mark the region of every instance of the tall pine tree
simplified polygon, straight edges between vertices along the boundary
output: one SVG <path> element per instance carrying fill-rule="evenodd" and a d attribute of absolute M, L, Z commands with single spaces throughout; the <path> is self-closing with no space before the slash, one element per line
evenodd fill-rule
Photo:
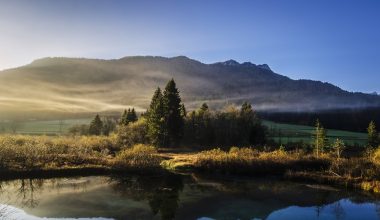
<path fill-rule="evenodd" d="M 97 114 L 93 120 L 91 121 L 89 129 L 89 134 L 92 135 L 101 135 L 102 130 L 103 126 L 103 123 L 100 118 L 98 114 Z"/>
<path fill-rule="evenodd" d="M 121 117 L 120 124 L 120 125 L 127 126 L 130 122 L 134 122 L 138 120 L 138 118 L 134 108 L 130 109 L 129 107 L 128 110 L 124 110 L 124 111 Z"/>
<path fill-rule="evenodd" d="M 133 122 L 137 121 L 138 117 L 137 119 L 137 115 L 134 108 L 133 108 L 128 112 L 129 114 L 128 113 L 127 118 L 129 122 Z"/>
<path fill-rule="evenodd" d="M 321 152 L 322 153 L 326 145 L 326 131 L 323 127 L 319 120 L 317 119 L 315 127 L 315 134 L 314 141 L 315 151 L 318 158 Z"/>
<path fill-rule="evenodd" d="M 165 114 L 165 118 L 167 129 L 168 134 L 168 138 L 166 139 L 164 144 L 169 146 L 179 144 L 179 142 L 183 136 L 184 120 L 181 113 L 182 108 L 181 105 L 181 100 L 178 89 L 177 89 L 175 81 L 172 78 L 167 84 L 164 91 L 163 95 L 163 99 Z"/>
<path fill-rule="evenodd" d="M 128 125 L 128 122 L 127 117 L 128 113 L 127 110 L 124 110 L 124 111 L 121 117 L 120 121 L 120 125 L 124 125 L 124 126 Z"/>
<path fill-rule="evenodd" d="M 367 129 L 368 135 L 368 146 L 372 148 L 378 147 L 379 141 L 378 135 L 374 121 L 371 121 Z"/>
<path fill-rule="evenodd" d="M 167 133 L 164 110 L 163 96 L 160 88 L 157 88 L 152 98 L 149 109 L 147 113 L 148 123 L 148 135 L 153 145 L 160 147 L 164 145 L 165 141 L 167 138 Z"/>

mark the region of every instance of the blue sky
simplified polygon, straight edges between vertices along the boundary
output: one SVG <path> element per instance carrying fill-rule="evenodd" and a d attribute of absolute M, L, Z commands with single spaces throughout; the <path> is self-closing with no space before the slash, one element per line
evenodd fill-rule
<path fill-rule="evenodd" d="M 196 0 L 192 1 L 168 0 L 135 1 L 89 0 L 0 0 L 0 69 L 14 67 L 26 64 L 37 58 L 52 56 L 82 57 L 111 59 L 132 55 L 150 55 L 171 56 L 184 55 L 208 63 L 233 59 L 241 62 L 248 61 L 259 64 L 268 63 L 274 71 L 296 79 L 312 79 L 330 82 L 350 91 L 380 92 L 380 0 L 274 0 L 248 1 Z"/>

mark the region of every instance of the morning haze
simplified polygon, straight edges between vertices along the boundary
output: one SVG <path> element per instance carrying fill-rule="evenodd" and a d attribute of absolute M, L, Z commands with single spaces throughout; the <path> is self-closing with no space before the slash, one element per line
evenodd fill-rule
<path fill-rule="evenodd" d="M 177 220 L 262 219 L 281 220 L 306 219 L 325 220 L 380 219 L 380 134 L 377 127 L 380 123 L 379 71 L 380 3 L 376 1 L 326 0 L 239 1 L 111 0 L 0 0 L 0 220 L 105 220 L 146 219 Z"/>

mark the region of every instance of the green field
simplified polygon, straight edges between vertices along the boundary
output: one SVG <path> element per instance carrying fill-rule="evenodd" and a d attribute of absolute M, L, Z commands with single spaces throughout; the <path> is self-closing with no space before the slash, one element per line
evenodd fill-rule
<path fill-rule="evenodd" d="M 14 131 L 19 134 L 42 135 L 58 135 L 67 133 L 71 126 L 83 124 L 89 124 L 92 118 L 84 118 L 82 119 L 52 120 L 40 121 L 34 120 L 19 122 L 0 122 L 0 132 L 5 133 L 13 133 Z M 314 131 L 314 127 L 310 126 L 277 123 L 270 121 L 265 121 L 264 119 L 263 124 L 268 127 L 269 134 L 269 138 L 278 143 L 283 144 L 301 142 L 308 144 L 312 143 L 312 138 Z M 338 138 L 343 140 L 347 145 L 365 145 L 367 142 L 367 133 L 362 133 L 329 129 L 327 129 L 327 136 L 331 144 L 336 138 Z"/>
<path fill-rule="evenodd" d="M 268 127 L 269 134 L 269 138 L 273 139 L 276 142 L 282 144 L 301 142 L 308 144 L 312 143 L 312 137 L 314 133 L 315 128 L 311 126 L 296 125 L 292 124 L 287 124 L 277 123 L 270 121 L 263 121 L 263 124 Z M 348 145 L 358 145 L 362 146 L 367 144 L 367 134 L 365 133 L 354 132 L 338 130 L 331 129 L 327 129 L 327 137 L 330 143 L 332 143 L 338 138 L 344 141 Z"/>
<path fill-rule="evenodd" d="M 56 120 L 50 120 L 42 121 L 32 120 L 28 121 L 10 122 L 0 122 L 0 130 L 4 133 L 15 133 L 19 134 L 40 135 L 58 135 L 67 133 L 70 128 L 75 125 L 85 124 L 89 124 L 92 118 L 85 118 L 83 119 L 78 119 Z"/>

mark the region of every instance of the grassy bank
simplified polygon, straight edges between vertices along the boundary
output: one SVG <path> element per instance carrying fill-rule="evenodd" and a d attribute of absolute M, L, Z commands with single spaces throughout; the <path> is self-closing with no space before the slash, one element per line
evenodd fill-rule
<path fill-rule="evenodd" d="M 215 149 L 199 153 L 195 161 L 194 166 L 199 170 L 217 172 L 237 174 L 264 175 L 282 174 L 288 170 L 305 170 L 309 171 L 327 169 L 330 164 L 328 158 L 324 156 L 319 158 L 299 152 L 288 153 L 282 150 L 278 150 L 269 152 L 261 152 L 248 148 L 241 148 L 233 147 L 228 151 L 224 151 L 219 149 Z"/>
<path fill-rule="evenodd" d="M 127 148 L 120 146 L 117 142 L 116 137 L 94 136 L 89 137 L 85 136 L 79 137 L 47 137 L 25 136 L 17 135 L 15 136 L 0 136 L 0 173 L 3 175 L 11 175 L 11 173 L 27 173 L 50 172 L 54 171 L 67 173 L 71 171 L 76 172 L 83 170 L 105 171 L 110 170 L 114 171 L 133 170 L 155 170 L 160 168 L 161 157 L 157 155 L 157 151 L 154 147 L 143 145 L 137 145 Z"/>
<path fill-rule="evenodd" d="M 17 178 L 39 176 L 65 176 L 85 174 L 99 174 L 135 172 L 145 173 L 171 170 L 191 172 L 196 171 L 211 173 L 258 176 L 273 175 L 284 177 L 290 179 L 312 181 L 357 187 L 374 192 L 380 192 L 380 150 L 371 151 L 361 156 L 346 158 L 338 158 L 332 153 L 325 153 L 317 157 L 311 152 L 305 152 L 301 150 L 287 152 L 283 149 L 271 151 L 261 151 L 251 148 L 241 148 L 233 147 L 227 151 L 216 149 L 198 152 L 190 150 L 158 149 L 151 146 L 139 144 L 131 147 L 122 146 L 114 136 L 107 137 L 101 136 L 62 137 L 26 136 L 18 135 L 14 136 L 0 136 L 0 178 Z"/>
<path fill-rule="evenodd" d="M 195 157 L 194 164 L 194 168 L 204 172 L 251 175 L 279 175 L 289 179 L 311 181 L 355 187 L 378 193 L 380 192 L 380 149 L 375 151 L 369 152 L 364 156 L 360 157 L 344 158 L 338 158 L 333 154 L 326 153 L 317 157 L 313 154 L 300 151 L 287 152 L 283 150 L 277 150 L 269 152 L 262 152 L 249 148 L 238 148 L 234 147 L 227 151 L 216 149 L 198 153 Z"/>

